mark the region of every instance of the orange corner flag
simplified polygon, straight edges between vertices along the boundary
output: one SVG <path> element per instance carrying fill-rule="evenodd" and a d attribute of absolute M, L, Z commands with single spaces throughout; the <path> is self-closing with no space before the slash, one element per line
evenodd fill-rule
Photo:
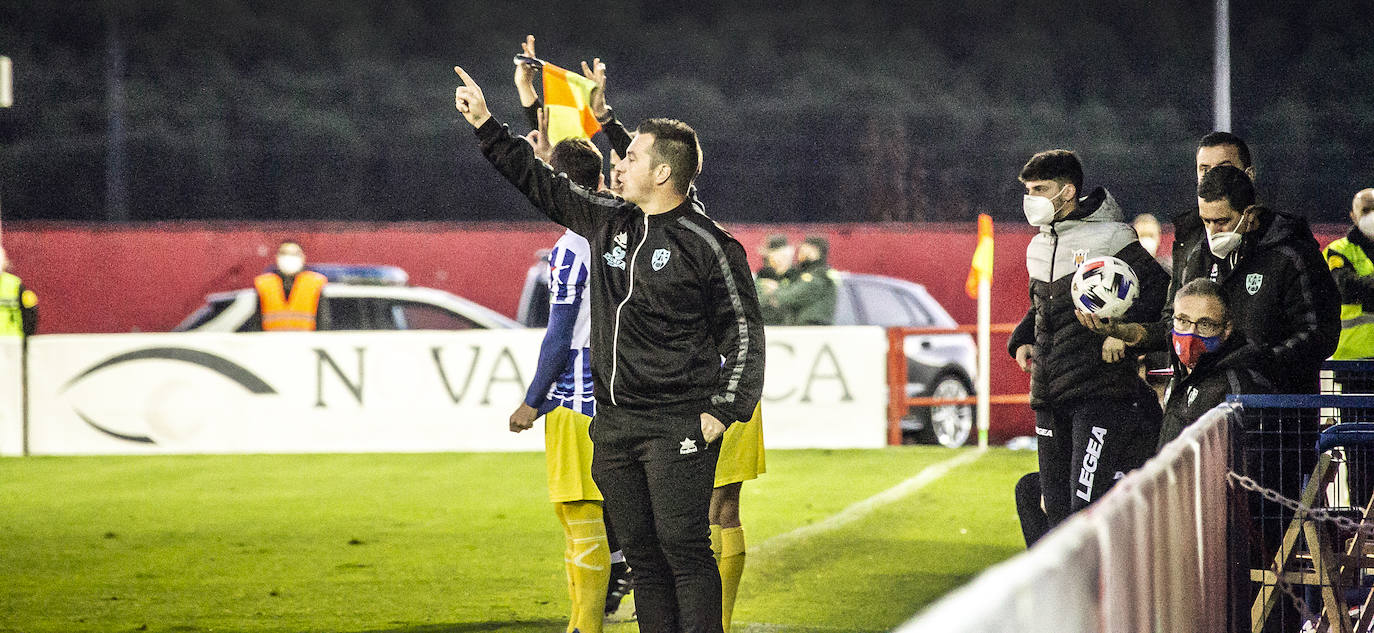
<path fill-rule="evenodd" d="M 591 110 L 591 95 L 596 83 L 579 74 L 546 62 L 542 66 L 545 104 L 548 110 L 548 140 L 551 145 L 571 137 L 592 138 L 601 128 Z"/>
<path fill-rule="evenodd" d="M 986 214 L 980 214 L 978 218 L 978 242 L 973 256 L 971 268 L 966 281 L 966 292 L 970 298 L 978 298 L 979 283 L 984 280 L 990 280 L 993 272 L 993 225 L 991 217 Z"/>

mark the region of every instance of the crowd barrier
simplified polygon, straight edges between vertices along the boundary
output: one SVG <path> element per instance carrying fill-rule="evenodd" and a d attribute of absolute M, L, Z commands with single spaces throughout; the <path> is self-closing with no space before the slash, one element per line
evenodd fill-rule
<path fill-rule="evenodd" d="M 1228 604 L 1227 564 L 1227 477 L 1231 456 L 1231 433 L 1238 411 L 1225 403 L 1207 413 L 1141 468 L 1124 477 L 1096 504 L 1074 516 L 1041 539 L 1032 549 L 989 569 L 897 629 L 898 633 L 985 633 L 1014 631 L 1026 633 L 1129 633 L 1157 631 L 1212 633 L 1225 630 Z"/>
<path fill-rule="evenodd" d="M 0 454 L 70 455 L 79 454 L 492 451 L 543 450 L 542 431 L 510 434 L 507 417 L 523 399 L 537 360 L 542 330 L 477 330 L 460 332 L 189 333 L 46 335 L 29 338 L 27 384 L 21 378 L 22 356 L 16 347 L 0 347 Z M 764 437 L 769 448 L 874 448 L 886 445 L 885 332 L 879 327 L 796 327 L 769 330 L 764 395 Z"/>

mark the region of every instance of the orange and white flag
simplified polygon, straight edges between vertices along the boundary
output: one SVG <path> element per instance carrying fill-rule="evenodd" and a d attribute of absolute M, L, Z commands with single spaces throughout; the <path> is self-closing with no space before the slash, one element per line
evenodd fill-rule
<path fill-rule="evenodd" d="M 986 280 L 990 281 L 993 273 L 993 225 L 991 217 L 986 214 L 980 214 L 978 218 L 978 242 L 973 256 L 972 263 L 966 282 L 966 292 L 970 298 L 978 298 L 979 282 Z"/>

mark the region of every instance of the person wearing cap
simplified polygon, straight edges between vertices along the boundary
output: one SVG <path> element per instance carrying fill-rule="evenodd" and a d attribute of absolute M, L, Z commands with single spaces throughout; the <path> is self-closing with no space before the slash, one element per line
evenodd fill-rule
<path fill-rule="evenodd" d="M 262 331 L 314 331 L 318 329 L 328 329 L 328 312 L 322 309 L 321 300 L 322 292 L 327 280 L 324 275 L 313 271 L 304 270 L 305 256 L 302 247 L 294 241 L 287 241 L 280 244 L 277 253 L 276 270 L 256 276 L 254 284 L 259 300 L 259 312 Z"/>
<path fill-rule="evenodd" d="M 786 323 L 790 325 L 833 325 L 839 281 L 838 273 L 831 269 L 828 263 L 829 240 L 821 236 L 808 236 L 797 250 L 797 262 L 795 278 L 791 283 L 781 287 L 764 300 L 765 304 L 785 311 L 787 315 Z"/>
<path fill-rule="evenodd" d="M 772 234 L 767 237 L 759 252 L 763 259 L 763 264 L 755 275 L 756 291 L 760 299 L 760 305 L 762 312 L 762 319 L 765 325 L 787 325 L 787 311 L 769 301 L 772 295 L 782 288 L 790 285 L 796 278 L 795 269 L 791 266 L 795 250 L 788 243 L 786 236 L 782 234 Z"/>
<path fill-rule="evenodd" d="M 4 249 L 0 246 L 0 337 L 26 337 L 36 333 L 37 325 L 37 297 L 33 291 L 25 287 L 19 277 L 9 272 L 9 265 Z"/>

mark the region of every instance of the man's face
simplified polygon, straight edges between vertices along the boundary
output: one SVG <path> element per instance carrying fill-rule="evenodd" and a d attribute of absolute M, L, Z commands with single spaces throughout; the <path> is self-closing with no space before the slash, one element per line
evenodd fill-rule
<path fill-rule="evenodd" d="M 1071 203 L 1073 199 L 1072 185 L 1067 183 L 1060 183 L 1054 180 L 1028 180 L 1023 182 L 1026 194 L 1045 198 L 1055 205 L 1057 219 L 1061 218 L 1069 212 L 1073 207 Z"/>
<path fill-rule="evenodd" d="M 643 204 L 655 187 L 655 171 L 651 154 L 655 137 L 651 134 L 644 133 L 637 135 L 627 149 L 625 157 L 616 164 L 612 175 L 613 192 L 628 201 L 637 204 Z"/>
<path fill-rule="evenodd" d="M 1218 232 L 1237 231 L 1243 213 L 1234 209 L 1225 198 L 1214 201 L 1206 201 L 1200 198 L 1198 200 L 1199 215 L 1209 236 Z"/>
<path fill-rule="evenodd" d="M 1242 169 L 1253 178 L 1253 169 L 1243 166 L 1238 147 L 1230 144 L 1221 145 L 1199 148 L 1196 157 L 1197 178 L 1199 183 L 1208 171 L 1218 166 L 1227 165 Z"/>
<path fill-rule="evenodd" d="M 1231 324 L 1225 322 L 1221 304 L 1215 297 L 1195 295 L 1177 297 L 1174 303 L 1174 315 L 1176 320 L 1185 319 L 1194 324 L 1191 332 L 1204 336 L 1215 336 L 1219 334 L 1223 340 L 1229 337 L 1232 330 Z"/>
<path fill-rule="evenodd" d="M 791 266 L 794 252 L 794 248 L 788 244 L 770 251 L 765 256 L 766 263 L 773 269 L 780 272 L 788 270 Z"/>
<path fill-rule="evenodd" d="M 808 262 L 820 260 L 820 252 L 817 246 L 809 243 L 803 243 L 798 249 L 797 256 L 799 262 Z"/>

